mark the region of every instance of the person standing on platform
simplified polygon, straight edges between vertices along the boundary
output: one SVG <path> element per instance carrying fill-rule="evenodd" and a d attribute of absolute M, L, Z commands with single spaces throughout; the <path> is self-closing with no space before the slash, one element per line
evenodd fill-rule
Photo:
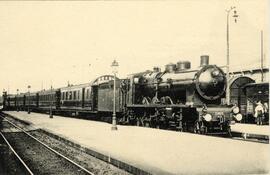
<path fill-rule="evenodd" d="M 257 125 L 262 125 L 263 123 L 264 111 L 264 107 L 262 103 L 260 102 L 262 101 L 258 101 L 256 104 L 255 111 L 255 115 L 253 116 L 257 119 L 256 120 Z"/>
<path fill-rule="evenodd" d="M 269 111 L 268 102 L 266 102 L 263 104 L 264 108 L 264 122 L 267 124 L 269 124 Z"/>

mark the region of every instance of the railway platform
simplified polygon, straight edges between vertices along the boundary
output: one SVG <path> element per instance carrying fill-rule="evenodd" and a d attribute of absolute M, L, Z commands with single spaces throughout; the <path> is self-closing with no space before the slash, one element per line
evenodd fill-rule
<path fill-rule="evenodd" d="M 232 133 L 235 133 L 242 136 L 242 137 L 246 138 L 250 137 L 251 138 L 258 138 L 265 139 L 269 140 L 270 130 L 270 129 L 269 125 L 263 125 L 249 124 L 245 124 L 237 123 L 233 125 L 231 125 L 231 129 Z"/>
<path fill-rule="evenodd" d="M 100 122 L 78 119 L 55 116 L 51 119 L 48 115 L 35 113 L 27 114 L 27 112 L 22 112 L 10 111 L 5 113 L 30 123 L 35 128 L 40 128 L 90 149 L 134 166 L 152 174 L 256 174 L 269 173 L 269 152 L 270 154 L 269 144 L 250 142 L 242 142 L 244 141 L 216 137 L 156 129 L 130 126 L 118 126 L 118 131 L 112 131 L 110 124 Z"/>

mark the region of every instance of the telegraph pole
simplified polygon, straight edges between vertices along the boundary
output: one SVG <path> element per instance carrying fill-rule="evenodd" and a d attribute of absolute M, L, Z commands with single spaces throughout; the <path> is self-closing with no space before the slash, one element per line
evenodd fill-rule
<path fill-rule="evenodd" d="M 230 9 L 226 10 L 227 14 L 227 20 L 226 31 L 226 35 L 227 51 L 227 61 L 226 68 L 227 66 L 226 77 L 227 81 L 226 96 L 226 104 L 229 105 L 230 105 L 230 89 L 229 84 L 230 74 L 229 76 L 230 72 L 230 60 L 229 55 L 230 57 L 229 51 L 229 47 L 230 49 L 229 44 L 229 18 L 230 20 L 229 16 L 231 11 L 237 7 L 231 7 Z M 235 19 L 235 24 L 237 21 L 237 16 L 238 18 L 237 12 L 238 11 L 234 10 L 234 14 L 233 16 Z"/>
<path fill-rule="evenodd" d="M 263 66 L 263 61 L 264 57 L 263 52 L 263 32 L 261 29 L 261 82 L 265 81 L 264 80 Z"/>

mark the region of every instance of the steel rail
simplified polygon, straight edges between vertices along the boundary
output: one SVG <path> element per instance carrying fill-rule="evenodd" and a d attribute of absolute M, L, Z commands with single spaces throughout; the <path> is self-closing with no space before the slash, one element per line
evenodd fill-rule
<path fill-rule="evenodd" d="M 13 148 L 5 137 L 2 133 L 1 131 L 0 134 L 6 143 L 9 147 L 10 149 L 19 160 L 21 163 L 26 169 L 29 173 L 31 175 L 35 175 L 33 173 L 23 160 L 21 158 Z"/>
<path fill-rule="evenodd" d="M 91 175 L 93 175 L 95 174 L 91 172 L 85 168 L 73 161 L 62 154 L 58 152 L 44 143 L 39 140 L 30 134 L 28 133 L 23 129 L 18 126 L 7 119 L 1 116 L 1 117 L 15 127 L 20 130 L 27 135 L 33 139 L 38 142 L 42 145 L 44 146 L 51 151 L 61 157 L 73 164 L 84 171 L 85 172 Z"/>

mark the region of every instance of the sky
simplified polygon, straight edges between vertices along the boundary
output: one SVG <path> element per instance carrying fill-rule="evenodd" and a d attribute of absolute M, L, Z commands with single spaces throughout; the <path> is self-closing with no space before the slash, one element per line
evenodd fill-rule
<path fill-rule="evenodd" d="M 87 83 L 99 76 L 106 74 L 113 74 L 110 66 L 114 59 L 119 62 L 118 77 L 125 78 L 128 74 L 150 70 L 156 65 L 164 71 L 164 66 L 169 63 L 175 63 L 182 60 L 190 60 L 192 68 L 198 68 L 201 55 L 209 55 L 211 64 L 222 66 L 226 65 L 226 9 L 235 6 L 239 16 L 235 24 L 232 11 L 229 18 L 230 26 L 230 65 L 233 69 L 260 68 L 260 35 L 262 30 L 264 35 L 264 64 L 267 68 L 269 32 L 269 2 L 265 0 L 181 0 L 177 1 L 10 1 L 0 1 L 0 89 L 15 93 L 18 88 L 20 93 L 27 91 L 27 86 L 31 84 L 31 92 L 50 88 L 51 84 L 54 88 L 66 86 L 68 82 L 74 84 Z"/>

